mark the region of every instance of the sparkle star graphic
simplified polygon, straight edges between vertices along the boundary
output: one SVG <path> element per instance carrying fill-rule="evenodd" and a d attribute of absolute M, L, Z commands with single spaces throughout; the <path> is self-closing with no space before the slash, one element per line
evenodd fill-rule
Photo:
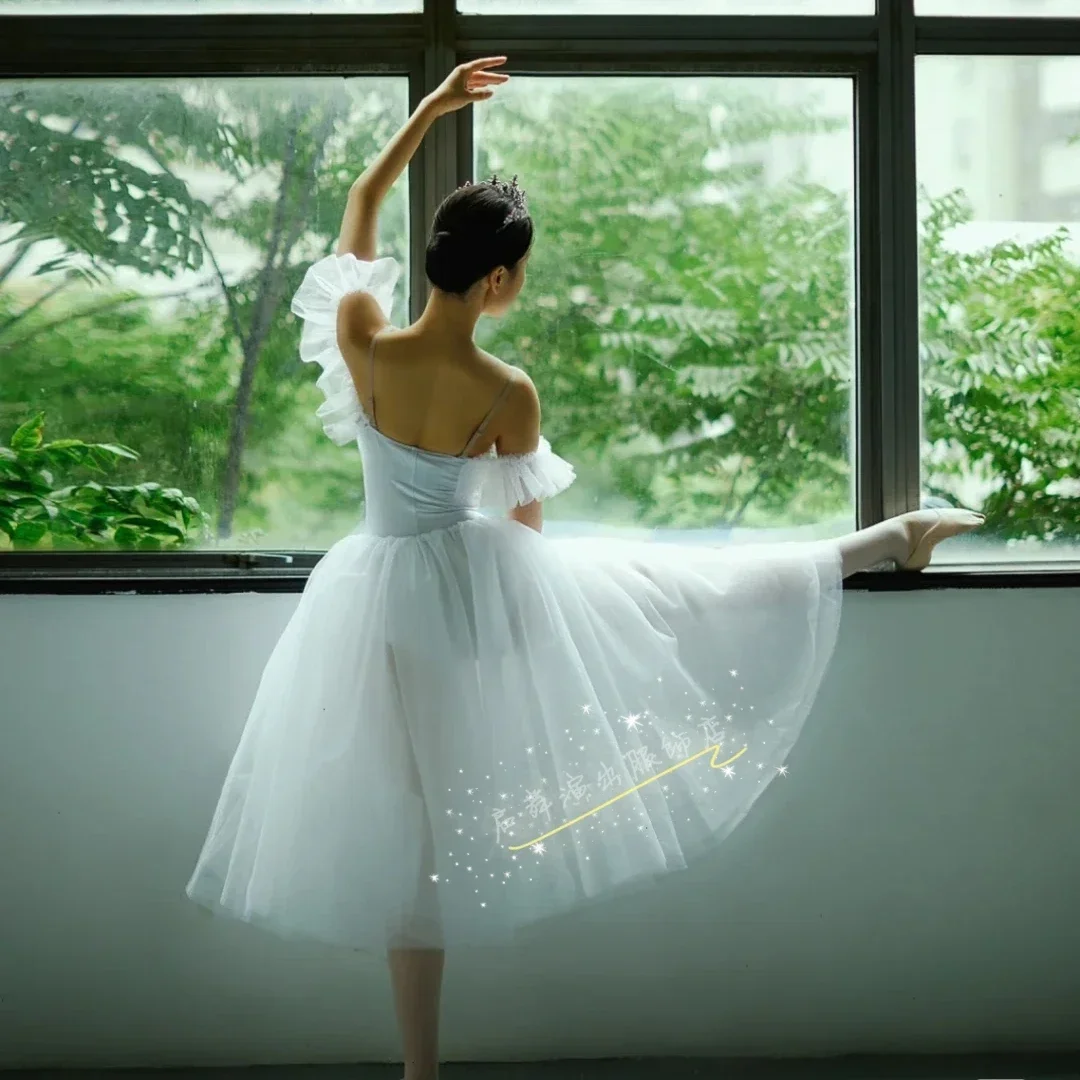
<path fill-rule="evenodd" d="M 437 883 L 439 880 L 439 876 L 437 873 L 430 875 L 430 881 Z"/>
<path fill-rule="evenodd" d="M 730 669 L 729 674 L 733 677 L 737 677 L 738 673 L 736 669 Z"/>
<path fill-rule="evenodd" d="M 537 854 L 541 855 L 545 853 L 545 846 L 542 842 L 538 842 L 532 846 L 532 850 Z"/>
<path fill-rule="evenodd" d="M 585 715 L 591 715 L 591 705 L 586 703 L 581 706 L 582 713 Z"/>
<path fill-rule="evenodd" d="M 630 713 L 619 719 L 626 724 L 628 730 L 632 730 L 639 726 L 640 714 Z"/>
<path fill-rule="evenodd" d="M 734 777 L 734 771 L 732 767 L 728 766 L 723 768 L 724 775 L 729 778 Z"/>
<path fill-rule="evenodd" d="M 532 754 L 534 751 L 533 747 L 529 747 L 525 749 L 528 754 Z"/>
<path fill-rule="evenodd" d="M 787 765 L 777 766 L 777 770 L 781 775 L 786 776 L 788 771 Z"/>

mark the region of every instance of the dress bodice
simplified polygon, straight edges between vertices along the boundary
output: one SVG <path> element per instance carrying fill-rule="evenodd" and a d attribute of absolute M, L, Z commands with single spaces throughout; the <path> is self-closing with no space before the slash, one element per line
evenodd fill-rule
<path fill-rule="evenodd" d="M 359 432 L 359 445 L 363 462 L 365 497 L 365 524 L 368 531 L 384 535 L 411 535 L 449 526 L 479 514 L 479 492 L 466 490 L 462 475 L 471 459 L 425 451 L 394 441 L 366 423 Z"/>
<path fill-rule="evenodd" d="M 292 303 L 292 311 L 304 320 L 300 346 L 301 360 L 318 363 L 323 370 L 317 381 L 325 399 L 316 412 L 328 437 L 340 445 L 357 442 L 363 462 L 366 505 L 365 530 L 384 535 L 407 536 L 444 528 L 481 515 L 481 507 L 504 511 L 561 492 L 575 480 L 574 466 L 555 453 L 542 434 L 535 450 L 520 454 L 497 455 L 494 451 L 466 457 L 425 450 L 396 441 L 373 426 L 361 403 L 354 383 L 337 343 L 337 308 L 345 294 L 366 290 L 375 297 L 388 320 L 400 267 L 391 257 L 370 262 L 348 255 L 326 257 L 310 267 Z"/>

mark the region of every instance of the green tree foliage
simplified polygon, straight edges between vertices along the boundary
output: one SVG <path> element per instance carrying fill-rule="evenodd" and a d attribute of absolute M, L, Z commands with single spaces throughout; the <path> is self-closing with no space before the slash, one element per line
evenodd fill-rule
<path fill-rule="evenodd" d="M 196 233 L 205 208 L 180 178 L 152 167 L 156 146 L 213 159 L 230 172 L 237 170 L 228 129 L 216 117 L 188 107 L 180 92 L 164 89 L 143 95 L 117 84 L 95 82 L 82 84 L 44 82 L 33 86 L 8 83 L 0 87 L 0 114 L 3 118 L 0 145 L 0 202 L 5 223 L 14 227 L 6 239 L 16 245 L 2 272 L 6 279 L 41 240 L 53 241 L 61 250 L 38 268 L 38 274 L 69 270 L 92 281 L 102 281 L 112 267 L 128 267 L 147 273 L 200 268 L 205 253 Z"/>
<path fill-rule="evenodd" d="M 124 482 L 156 477 L 188 491 L 204 506 L 212 506 L 219 486 L 222 433 L 227 430 L 234 394 L 235 354 L 224 331 L 219 309 L 178 298 L 178 305 L 167 319 L 136 291 L 99 295 L 62 294 L 0 336 L 1 387 L 0 431 L 20 425 L 34 408 L 47 410 L 50 430 L 102 442 L 117 441 L 140 447 L 140 456 L 113 461 L 114 474 Z M 15 306 L 14 297 L 0 293 L 0 325 Z"/>
<path fill-rule="evenodd" d="M 212 494 L 219 539 L 232 536 L 238 506 L 244 506 L 249 527 L 267 519 L 259 496 L 281 471 L 274 444 L 287 436 L 305 377 L 296 355 L 296 327 L 286 302 L 312 259 L 331 250 L 349 185 L 364 161 L 375 155 L 403 117 L 402 88 L 386 80 L 290 80 L 288 84 L 264 79 L 214 83 L 126 83 L 14 85 L 0 95 L 0 171 L 5 172 L 0 205 L 13 253 L 0 272 L 8 280 L 44 240 L 55 253 L 34 269 L 50 283 L 23 306 L 8 301 L 0 317 L 0 354 L 6 366 L 38 367 L 58 320 L 33 318 L 65 291 L 90 278 L 97 286 L 93 300 L 68 313 L 79 320 L 99 309 L 114 312 L 117 323 L 140 317 L 114 289 L 117 269 L 163 274 L 203 270 L 203 277 L 187 289 L 193 299 L 169 338 L 185 337 L 203 322 L 193 307 L 212 307 L 221 344 L 208 347 L 228 356 L 229 403 L 225 416 L 216 397 L 197 420 L 216 420 L 216 489 Z M 182 376 L 192 357 L 175 353 L 159 356 L 159 375 L 172 378 L 174 394 L 196 396 L 198 388 Z M 401 193 L 395 192 L 386 217 L 390 249 L 402 259 L 405 231 Z M 59 190 L 58 213 L 50 213 L 48 192 Z M 217 253 L 225 250 L 244 268 L 230 268 Z M 33 182 L 39 174 L 50 177 L 48 186 Z M 97 372 L 79 372 L 92 385 Z"/>
<path fill-rule="evenodd" d="M 953 502 L 961 478 L 972 473 L 986 479 L 987 494 L 981 508 L 998 538 L 1011 540 L 1076 541 L 1080 536 L 1080 356 L 1080 267 L 1067 253 L 1068 234 L 1062 228 L 1031 244 L 1004 242 L 971 253 L 957 253 L 946 244 L 948 232 L 972 220 L 971 208 L 961 192 L 925 204 L 922 234 L 922 377 L 925 442 L 924 487 Z"/>
<path fill-rule="evenodd" d="M 9 446 L 0 447 L 0 547 L 19 549 L 48 548 L 56 550 L 121 549 L 152 551 L 175 549 L 204 538 L 210 521 L 196 500 L 175 488 L 165 488 L 153 481 L 132 485 L 104 485 L 95 480 L 57 486 L 54 470 L 75 467 L 104 474 L 120 459 L 138 459 L 138 454 L 128 446 L 102 443 L 88 443 L 74 438 L 44 441 L 44 413 L 38 413 L 13 432 Z"/>

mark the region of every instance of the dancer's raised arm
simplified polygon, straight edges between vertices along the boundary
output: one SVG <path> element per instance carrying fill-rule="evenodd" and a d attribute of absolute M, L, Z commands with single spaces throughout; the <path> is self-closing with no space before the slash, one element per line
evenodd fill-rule
<path fill-rule="evenodd" d="M 386 195 L 412 158 L 432 122 L 440 116 L 474 102 L 491 98 L 495 86 L 509 81 L 509 75 L 486 70 L 506 62 L 506 56 L 477 59 L 457 66 L 437 89 L 423 99 L 403 126 L 389 141 L 378 156 L 352 184 L 342 222 L 336 253 L 340 255 L 351 253 L 363 260 L 372 261 L 376 258 L 377 218 L 379 208 Z"/>

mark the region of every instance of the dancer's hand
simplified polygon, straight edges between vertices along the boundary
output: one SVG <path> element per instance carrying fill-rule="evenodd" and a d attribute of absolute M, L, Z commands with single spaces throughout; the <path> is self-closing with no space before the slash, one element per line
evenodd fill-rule
<path fill-rule="evenodd" d="M 439 116 L 457 110 L 468 104 L 492 98 L 495 87 L 509 81 L 510 75 L 485 70 L 506 62 L 505 55 L 478 59 L 457 66 L 437 89 L 427 97 Z"/>

